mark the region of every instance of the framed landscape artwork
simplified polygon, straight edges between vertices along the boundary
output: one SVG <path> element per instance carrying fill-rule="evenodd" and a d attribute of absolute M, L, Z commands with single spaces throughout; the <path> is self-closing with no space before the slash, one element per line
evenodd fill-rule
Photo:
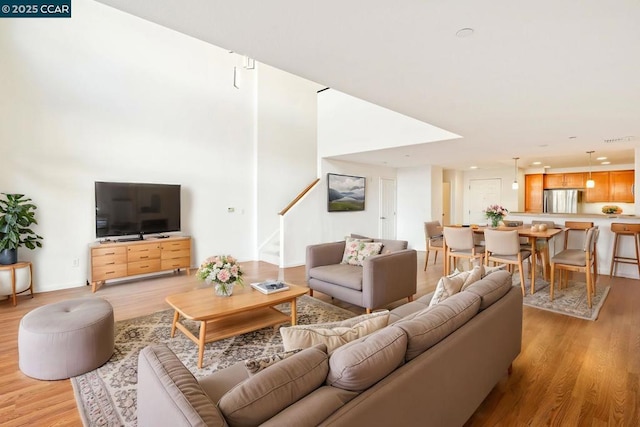
<path fill-rule="evenodd" d="M 329 173 L 327 178 L 328 184 L 328 212 L 363 211 L 365 208 L 365 185 L 366 181 L 365 177 L 352 176 Z"/>

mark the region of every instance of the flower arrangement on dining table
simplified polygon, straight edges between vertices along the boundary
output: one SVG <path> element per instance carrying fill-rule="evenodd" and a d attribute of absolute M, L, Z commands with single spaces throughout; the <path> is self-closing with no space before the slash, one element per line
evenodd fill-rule
<path fill-rule="evenodd" d="M 491 222 L 491 227 L 497 227 L 502 220 L 509 212 L 507 209 L 500 205 L 495 204 L 487 207 L 484 211 L 485 215 Z"/>
<path fill-rule="evenodd" d="M 214 283 L 215 291 L 217 295 L 224 296 L 229 296 L 232 294 L 234 285 L 243 285 L 242 277 L 243 271 L 236 258 L 229 255 L 217 255 L 205 259 L 200 266 L 196 274 L 197 278 L 204 281 L 208 284 Z"/>

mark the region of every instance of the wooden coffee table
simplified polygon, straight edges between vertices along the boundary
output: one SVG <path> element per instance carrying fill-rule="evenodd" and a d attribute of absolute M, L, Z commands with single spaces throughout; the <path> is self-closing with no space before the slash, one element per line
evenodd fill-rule
<path fill-rule="evenodd" d="M 229 297 L 215 296 L 213 286 L 168 296 L 165 301 L 175 310 L 170 337 L 174 337 L 176 328 L 181 330 L 184 334 L 199 346 L 198 361 L 198 368 L 202 368 L 204 349 L 205 343 L 211 342 L 253 331 L 266 327 L 289 322 L 293 325 L 297 324 L 296 303 L 296 298 L 307 293 L 309 289 L 305 287 L 289 284 L 289 290 L 266 295 L 256 290 L 247 284 L 243 287 L 235 286 L 233 295 Z M 180 316 L 200 323 L 198 338 L 180 322 Z M 291 315 L 289 316 L 272 307 L 287 302 L 291 304 Z"/>

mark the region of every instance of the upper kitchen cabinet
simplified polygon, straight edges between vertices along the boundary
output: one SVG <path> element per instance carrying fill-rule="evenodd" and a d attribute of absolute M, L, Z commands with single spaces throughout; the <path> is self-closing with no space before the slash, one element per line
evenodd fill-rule
<path fill-rule="evenodd" d="M 613 171 L 609 172 L 609 196 L 611 202 L 621 202 L 634 203 L 634 189 L 635 175 L 634 170 L 625 170 L 623 171 Z"/>
<path fill-rule="evenodd" d="M 585 196 L 583 201 L 588 203 L 601 202 L 609 202 L 610 194 L 610 172 L 594 172 L 590 175 L 595 184 L 594 188 L 587 188 L 585 192 Z"/>
<path fill-rule="evenodd" d="M 528 175 L 525 175 L 525 212 L 542 213 L 543 209 L 543 174 L 532 174 Z"/>
<path fill-rule="evenodd" d="M 544 174 L 544 189 L 554 189 L 561 188 L 559 189 L 570 188 L 584 188 L 585 182 L 584 173 L 565 173 L 561 174 Z"/>

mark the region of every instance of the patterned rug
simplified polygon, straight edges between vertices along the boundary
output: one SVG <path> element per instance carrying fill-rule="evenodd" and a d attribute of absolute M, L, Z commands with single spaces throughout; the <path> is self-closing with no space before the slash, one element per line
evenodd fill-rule
<path fill-rule="evenodd" d="M 545 281 L 540 277 L 536 277 L 535 293 L 531 296 L 530 291 L 530 281 L 525 280 L 525 286 L 526 292 L 523 303 L 524 305 L 583 319 L 595 321 L 607 297 L 610 287 L 599 284 L 596 285 L 596 294 L 592 299 L 592 309 L 587 306 L 586 283 L 580 282 L 569 280 L 567 288 L 563 289 L 558 289 L 558 281 L 556 278 L 556 287 L 554 293 L 554 300 L 550 302 L 549 289 L 549 283 Z M 513 284 L 519 287 L 520 283 L 519 274 L 513 274 Z"/>
<path fill-rule="evenodd" d="M 192 373 L 199 378 L 243 360 L 283 351 L 281 338 L 278 329 L 272 327 L 230 338 L 206 344 L 202 369 L 197 368 L 197 345 L 178 330 L 172 339 L 170 333 L 174 310 L 170 309 L 145 316 L 115 323 L 115 351 L 111 359 L 103 366 L 86 374 L 71 378 L 73 388 L 81 417 L 85 426 L 136 426 L 136 394 L 138 353 L 146 346 L 153 343 L 166 343 Z M 298 324 L 310 324 L 342 320 L 355 316 L 350 312 L 305 295 L 297 299 Z M 197 335 L 198 326 L 194 321 L 186 326 Z M 284 313 L 290 313 L 288 303 L 276 307 Z"/>

